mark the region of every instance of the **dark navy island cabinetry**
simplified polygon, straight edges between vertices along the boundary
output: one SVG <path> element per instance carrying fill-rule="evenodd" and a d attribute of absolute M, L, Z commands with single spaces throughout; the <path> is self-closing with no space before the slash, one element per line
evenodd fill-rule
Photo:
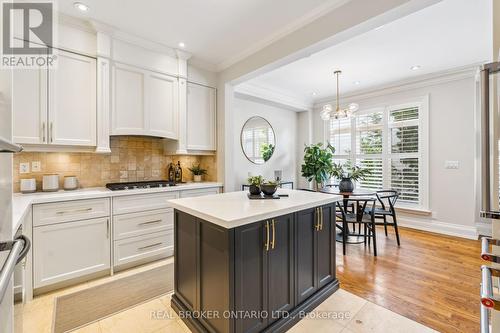
<path fill-rule="evenodd" d="M 172 306 L 192 331 L 199 332 L 249 333 L 258 332 L 284 332 L 298 322 L 307 312 L 312 310 L 337 290 L 339 286 L 335 273 L 335 202 L 299 210 L 253 222 L 247 222 L 231 227 L 209 221 L 193 211 L 175 209 L 175 291 L 172 297 Z"/>

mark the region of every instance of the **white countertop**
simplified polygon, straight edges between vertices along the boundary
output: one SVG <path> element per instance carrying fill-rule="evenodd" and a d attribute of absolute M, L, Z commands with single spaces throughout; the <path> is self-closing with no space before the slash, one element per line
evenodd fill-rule
<path fill-rule="evenodd" d="M 247 191 L 232 192 L 206 196 L 185 198 L 169 200 L 172 207 L 184 212 L 228 229 L 263 220 L 318 206 L 327 204 L 342 200 L 342 196 L 314 192 L 295 190 L 279 189 L 277 194 L 287 194 L 290 196 L 274 200 L 250 200 L 247 196 Z"/>
<path fill-rule="evenodd" d="M 211 182 L 206 182 L 196 183 L 185 183 L 171 187 L 143 189 L 112 191 L 104 187 L 82 189 L 71 191 L 45 192 L 40 192 L 29 194 L 25 194 L 17 193 L 13 194 L 13 216 L 12 223 L 13 233 L 15 233 L 21 224 L 26 215 L 29 211 L 31 205 L 36 204 L 76 200 L 132 195 L 165 192 L 179 191 L 183 190 L 209 188 L 214 187 L 222 187 L 223 183 Z"/>

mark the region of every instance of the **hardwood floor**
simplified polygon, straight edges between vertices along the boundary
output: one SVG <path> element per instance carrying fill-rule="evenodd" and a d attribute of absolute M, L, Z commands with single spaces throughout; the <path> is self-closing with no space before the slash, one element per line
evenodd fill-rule
<path fill-rule="evenodd" d="M 362 244 L 356 245 L 348 244 L 346 257 L 342 255 L 342 244 L 337 242 L 337 273 L 342 288 L 347 291 L 441 332 L 479 332 L 479 312 L 480 266 L 485 263 L 480 259 L 480 242 L 461 238 L 446 236 L 400 227 L 401 247 L 397 247 L 395 236 L 389 227 L 389 237 L 385 237 L 383 228 L 377 227 L 378 258 L 374 258 L 371 251 Z"/>

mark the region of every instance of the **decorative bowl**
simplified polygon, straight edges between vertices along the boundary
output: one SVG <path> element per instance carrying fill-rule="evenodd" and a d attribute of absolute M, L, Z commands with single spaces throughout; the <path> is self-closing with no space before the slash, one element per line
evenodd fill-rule
<path fill-rule="evenodd" d="M 274 195 L 274 194 L 277 190 L 277 184 L 262 184 L 261 187 L 261 189 L 264 194 L 265 195 L 270 196 Z"/>

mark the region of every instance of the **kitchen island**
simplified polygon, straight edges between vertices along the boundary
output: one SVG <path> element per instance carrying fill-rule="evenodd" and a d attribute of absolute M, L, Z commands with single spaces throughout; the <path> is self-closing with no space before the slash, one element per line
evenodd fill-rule
<path fill-rule="evenodd" d="M 289 196 L 274 200 L 249 200 L 246 192 L 233 192 L 196 198 L 171 199 L 170 204 L 175 210 L 174 252 L 175 260 L 175 283 L 172 307 L 194 332 L 249 332 L 282 332 L 286 331 L 338 289 L 335 261 L 335 203 L 343 198 L 338 196 L 306 191 L 288 190 L 279 190 L 279 194 Z"/>

